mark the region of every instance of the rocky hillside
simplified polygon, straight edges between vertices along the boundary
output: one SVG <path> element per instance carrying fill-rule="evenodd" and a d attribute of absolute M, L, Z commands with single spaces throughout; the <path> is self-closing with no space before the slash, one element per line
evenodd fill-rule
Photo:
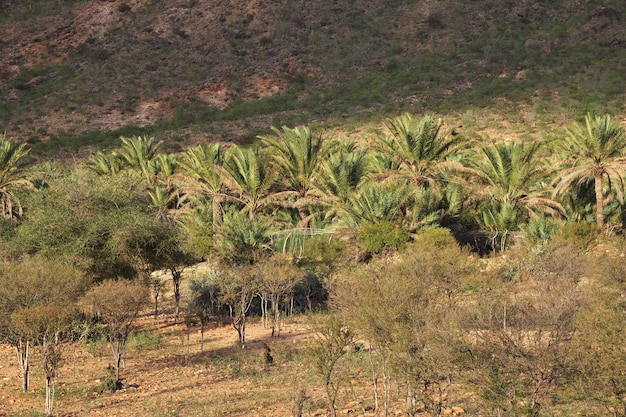
<path fill-rule="evenodd" d="M 479 109 L 514 121 L 524 119 L 525 126 L 550 125 L 557 117 L 574 118 L 588 111 L 608 111 L 623 119 L 626 90 L 626 4 L 623 0 L 483 1 L 437 0 L 213 0 L 1 0 L 0 7 L 0 128 L 10 136 L 31 143 L 40 153 L 79 149 L 89 145 L 107 146 L 121 134 L 152 134 L 168 140 L 172 148 L 203 138 L 246 141 L 273 124 L 326 123 L 347 117 L 370 118 L 405 111 L 431 111 L 472 120 Z"/>

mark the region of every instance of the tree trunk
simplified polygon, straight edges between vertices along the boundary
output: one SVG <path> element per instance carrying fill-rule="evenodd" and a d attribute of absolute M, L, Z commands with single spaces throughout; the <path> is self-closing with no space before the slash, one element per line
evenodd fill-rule
<path fill-rule="evenodd" d="M 124 355 L 125 351 L 125 346 L 126 340 L 118 340 L 120 339 L 111 341 L 111 345 L 112 347 L 115 364 L 115 369 L 116 385 L 119 385 L 121 381 L 120 376 L 120 371 L 122 359 Z"/>
<path fill-rule="evenodd" d="M 214 229 L 222 223 L 223 217 L 223 212 L 220 201 L 216 196 L 212 196 L 212 221 L 213 227 Z"/>
<path fill-rule="evenodd" d="M 24 392 L 29 392 L 29 375 L 30 377 L 29 368 L 29 341 L 19 340 L 16 347 L 18 356 L 18 362 L 19 362 L 22 374 L 22 388 Z"/>
<path fill-rule="evenodd" d="M 239 333 L 240 339 L 240 344 L 243 349 L 245 346 L 246 337 L 245 333 L 246 329 L 246 312 L 245 312 L 242 307 L 240 325 L 239 329 L 240 329 Z"/>
<path fill-rule="evenodd" d="M 52 414 L 54 402 L 54 397 L 55 391 L 52 378 L 50 377 L 46 377 L 45 400 L 45 407 L 44 405 L 46 416 L 51 416 Z"/>
<path fill-rule="evenodd" d="M 201 320 L 201 339 L 200 343 L 201 353 L 203 352 L 204 346 L 204 334 L 205 324 L 204 320 Z"/>
<path fill-rule="evenodd" d="M 178 323 L 180 308 L 180 284 L 182 272 L 175 269 L 171 269 L 172 277 L 173 281 L 175 304 L 175 323 Z"/>
<path fill-rule="evenodd" d="M 372 352 L 371 346 L 369 350 L 369 359 L 372 375 L 372 379 L 374 394 L 374 414 L 377 415 L 379 414 L 379 408 L 378 385 L 378 374 L 377 369 L 375 365 Z M 386 412 L 385 415 L 386 417 Z"/>
<path fill-rule="evenodd" d="M 119 352 L 118 351 L 115 358 L 116 374 L 116 384 L 120 382 L 120 375 L 121 357 L 121 353 Z"/>
<path fill-rule="evenodd" d="M 190 339 L 191 327 L 189 323 L 187 326 L 187 333 L 186 337 L 187 341 L 186 362 L 187 363 L 189 362 L 190 356 Z"/>
<path fill-rule="evenodd" d="M 335 405 L 336 397 L 336 391 L 333 387 L 331 377 L 332 379 L 332 366 L 325 376 L 325 390 L 327 397 L 329 407 L 330 411 L 331 417 L 336 417 L 336 409 Z"/>
<path fill-rule="evenodd" d="M 156 278 L 155 277 L 155 282 L 153 282 L 153 293 L 155 301 L 154 308 L 154 319 L 156 320 L 158 317 L 158 301 L 160 293 L 161 287 L 161 286 L 160 282 L 156 282 Z"/>
<path fill-rule="evenodd" d="M 280 332 L 280 317 L 279 300 L 279 296 L 276 294 L 272 294 L 271 297 L 272 322 L 271 327 L 271 337 L 278 336 Z"/>
<path fill-rule="evenodd" d="M 260 292 L 259 295 L 261 302 L 260 304 L 262 316 L 263 329 L 267 329 L 268 325 L 268 319 L 267 308 L 268 304 L 267 299 L 267 294 L 263 292 Z"/>
<path fill-rule="evenodd" d="M 604 201 L 602 181 L 602 173 L 595 173 L 594 176 L 596 204 L 597 219 L 597 223 L 598 227 L 602 230 L 604 226 Z"/>

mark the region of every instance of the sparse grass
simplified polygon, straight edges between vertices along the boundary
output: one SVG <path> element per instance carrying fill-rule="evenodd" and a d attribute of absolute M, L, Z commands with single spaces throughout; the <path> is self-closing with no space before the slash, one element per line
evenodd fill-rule
<path fill-rule="evenodd" d="M 145 330 L 135 333 L 131 333 L 128 340 L 127 345 L 129 351 L 138 353 L 147 350 L 156 350 L 162 348 L 165 343 L 161 334 L 154 331 L 151 326 L 146 326 Z"/>
<path fill-rule="evenodd" d="M 623 38 L 625 32 L 613 23 L 606 29 L 591 25 L 588 13 L 600 4 L 625 12 L 623 3 L 594 0 L 579 8 L 563 8 L 561 2 L 543 2 L 539 8 L 520 8 L 513 2 L 452 2 L 444 8 L 434 5 L 416 11 L 405 1 L 353 4 L 346 0 L 334 3 L 330 9 L 321 3 L 298 0 L 261 9 L 253 17 L 224 14 L 217 23 L 224 29 L 207 44 L 195 29 L 177 23 L 165 27 L 167 32 L 157 36 L 153 24 L 155 15 L 176 12 L 164 4 L 144 3 L 123 14 L 124 25 L 111 26 L 101 39 L 92 37 L 77 47 L 77 58 L 58 63 L 21 67 L 17 76 L 8 77 L 4 88 L 18 98 L 0 103 L 0 125 L 8 126 L 11 134 L 33 144 L 33 154 L 44 156 L 71 154 L 88 145 L 104 148 L 115 146 L 120 135 L 147 134 L 171 141 L 182 138 L 177 148 L 185 146 L 190 129 L 193 134 L 221 140 L 248 141 L 268 131 L 271 125 L 321 124 L 340 127 L 347 118 L 366 122 L 408 111 L 418 113 L 435 112 L 453 119 L 473 109 L 486 119 L 496 114 L 514 122 L 518 105 L 535 106 L 536 118 L 543 122 L 532 127 L 540 135 L 551 122 L 569 121 L 589 111 L 618 114 L 624 110 L 623 71 L 626 61 L 624 49 L 610 43 Z M 132 115 L 143 100 L 160 97 L 174 107 L 173 116 L 144 126 L 132 125 L 106 131 L 89 129 L 89 120 L 112 108 Z M 31 19 L 82 3 L 78 0 L 46 2 L 32 0 L 25 2 L 3 2 L 1 22 Z M 224 80 L 233 102 L 222 111 L 196 99 L 192 91 L 213 75 Z M 286 92 L 261 99 L 250 88 L 250 78 L 261 73 L 280 77 L 291 86 Z M 61 115 L 78 114 L 87 118 L 80 126 L 41 126 L 40 119 L 53 109 Z M 274 73 L 276 56 L 293 58 L 299 63 L 294 72 Z M 170 94 L 180 90 L 190 98 L 180 101 Z M 309 69 L 319 70 L 313 78 L 306 74 Z M 542 42 L 554 42 L 547 51 Z"/>

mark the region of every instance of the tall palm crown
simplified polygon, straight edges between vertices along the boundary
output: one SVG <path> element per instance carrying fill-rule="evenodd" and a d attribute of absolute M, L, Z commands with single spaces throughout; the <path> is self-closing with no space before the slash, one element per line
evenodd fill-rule
<path fill-rule="evenodd" d="M 186 151 L 181 157 L 179 163 L 184 172 L 183 179 L 183 189 L 186 194 L 196 202 L 200 201 L 205 197 L 210 198 L 212 207 L 211 212 L 212 221 L 214 226 L 220 223 L 223 215 L 222 203 L 223 185 L 222 177 L 216 168 L 222 166 L 225 158 L 225 151 L 224 147 L 217 143 L 206 145 L 204 144 L 189 148 Z"/>
<path fill-rule="evenodd" d="M 283 126 L 281 131 L 273 126 L 274 136 L 261 136 L 260 139 L 268 146 L 273 161 L 279 169 L 284 189 L 282 196 L 289 199 L 291 206 L 298 209 L 298 213 L 303 224 L 307 223 L 311 215 L 310 205 L 320 205 L 320 194 L 314 185 L 314 179 L 319 171 L 325 148 L 324 148 L 321 134 L 315 134 L 307 127 L 298 127 L 293 129 Z"/>
<path fill-rule="evenodd" d="M 413 204 L 412 198 L 412 194 L 407 183 L 401 184 L 391 183 L 368 182 L 359 187 L 358 191 L 350 196 L 350 204 L 346 205 L 347 217 L 353 223 L 358 225 L 364 222 L 375 223 L 382 221 L 388 221 L 395 224 L 404 224 L 408 229 L 407 216 L 409 206 Z"/>
<path fill-rule="evenodd" d="M 562 211 L 562 207 L 546 195 L 545 182 L 550 174 L 549 170 L 538 157 L 541 146 L 538 142 L 528 145 L 510 142 L 512 143 L 498 143 L 478 147 L 477 158 L 469 162 L 473 172 L 482 185 L 487 186 L 483 189 L 487 194 L 489 199 L 494 203 L 501 206 L 511 205 L 526 210 L 529 215 L 534 215 L 536 211 L 546 212 L 555 215 Z"/>
<path fill-rule="evenodd" d="M 436 186 L 446 179 L 448 172 L 464 168 L 461 163 L 453 159 L 464 144 L 463 138 L 459 135 L 445 135 L 441 132 L 443 125 L 441 121 L 437 121 L 430 115 L 425 116 L 418 120 L 410 114 L 406 113 L 398 117 L 386 121 L 385 126 L 390 132 L 390 136 L 376 136 L 374 147 L 393 161 L 398 170 L 387 171 L 386 176 L 407 179 L 419 187 L 429 187 Z"/>
<path fill-rule="evenodd" d="M 19 218 L 23 215 L 23 211 L 19 201 L 12 192 L 12 188 L 18 186 L 23 186 L 32 187 L 32 184 L 26 179 L 20 163 L 29 151 L 24 144 L 15 144 L 6 138 L 6 134 L 0 134 L 0 202 L 2 217 L 9 219 Z"/>
<path fill-rule="evenodd" d="M 333 206 L 348 204 L 351 196 L 361 184 L 365 181 L 367 176 L 370 172 L 370 164 L 367 151 L 358 147 L 356 143 L 352 142 L 339 142 L 333 145 L 333 152 L 322 162 L 319 175 L 316 176 L 315 181 L 316 186 L 324 196 L 326 204 Z"/>
<path fill-rule="evenodd" d="M 612 121 L 609 115 L 596 116 L 587 113 L 584 124 L 575 123 L 570 129 L 566 129 L 566 135 L 555 143 L 555 148 L 558 164 L 562 169 L 558 174 L 555 180 L 554 195 L 566 193 L 574 183 L 577 189 L 588 180 L 593 180 L 596 203 L 596 220 L 599 227 L 603 228 L 605 223 L 604 214 L 605 197 L 604 180 L 607 179 L 607 191 L 614 191 L 619 199 L 623 202 L 624 175 L 626 171 L 626 134 L 624 128 Z"/>
<path fill-rule="evenodd" d="M 229 192 L 227 197 L 232 201 L 238 202 L 243 206 L 242 210 L 247 213 L 250 219 L 254 219 L 258 212 L 272 203 L 275 196 L 271 189 L 274 184 L 274 176 L 265 158 L 258 149 L 244 148 L 238 146 L 234 146 L 227 151 L 223 167 L 215 167 L 222 175 L 222 179 Z"/>
<path fill-rule="evenodd" d="M 273 126 L 274 136 L 261 136 L 260 139 L 269 146 L 272 151 L 272 159 L 281 170 L 286 177 L 284 181 L 289 189 L 296 191 L 301 195 L 305 195 L 312 187 L 311 183 L 313 176 L 318 168 L 322 154 L 323 144 L 322 138 L 320 134 L 315 135 L 308 127 L 298 127 L 293 129 L 283 126 L 281 131 Z"/>
<path fill-rule="evenodd" d="M 154 172 L 155 166 L 153 161 L 156 156 L 158 151 L 162 144 L 162 140 L 156 143 L 154 137 L 138 136 L 131 137 L 120 137 L 122 144 L 121 148 L 113 154 L 122 161 L 122 166 L 138 172 L 146 176 L 149 182 L 153 182 L 153 178 L 156 173 Z"/>

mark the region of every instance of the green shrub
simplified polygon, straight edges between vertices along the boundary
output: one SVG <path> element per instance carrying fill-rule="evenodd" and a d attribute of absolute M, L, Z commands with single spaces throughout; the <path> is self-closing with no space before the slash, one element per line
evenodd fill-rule
<path fill-rule="evenodd" d="M 555 235 L 563 225 L 562 221 L 554 219 L 550 219 L 542 217 L 530 219 L 528 223 L 521 226 L 520 229 L 522 236 L 529 242 L 535 246 L 545 244 L 551 241 Z"/>
<path fill-rule="evenodd" d="M 443 249 L 447 247 L 458 246 L 457 242 L 450 230 L 440 227 L 430 227 L 420 230 L 417 236 L 414 240 L 416 246 L 425 250 L 431 249 L 436 250 Z"/>
<path fill-rule="evenodd" d="M 106 369 L 107 373 L 106 377 L 104 379 L 101 383 L 97 385 L 93 388 L 93 392 L 101 393 L 109 391 L 115 391 L 119 390 L 123 388 L 122 382 L 116 379 L 116 372 L 113 366 L 109 365 Z"/>
<path fill-rule="evenodd" d="M 601 231 L 596 223 L 586 222 L 571 222 L 565 224 L 556 234 L 554 239 L 556 244 L 570 242 L 580 249 L 583 250 L 588 248 L 597 238 L 600 235 Z"/>
<path fill-rule="evenodd" d="M 133 333 L 129 336 L 128 345 L 130 349 L 135 351 L 152 350 L 160 349 L 164 344 L 163 339 L 161 335 L 155 332 L 148 326 L 144 331 Z"/>
<path fill-rule="evenodd" d="M 394 251 L 404 248 L 409 238 L 409 234 L 407 230 L 388 221 L 382 221 L 375 223 L 371 223 L 361 226 L 357 239 L 357 243 L 361 248 L 373 253 L 379 253 L 385 250 L 390 250 Z"/>

